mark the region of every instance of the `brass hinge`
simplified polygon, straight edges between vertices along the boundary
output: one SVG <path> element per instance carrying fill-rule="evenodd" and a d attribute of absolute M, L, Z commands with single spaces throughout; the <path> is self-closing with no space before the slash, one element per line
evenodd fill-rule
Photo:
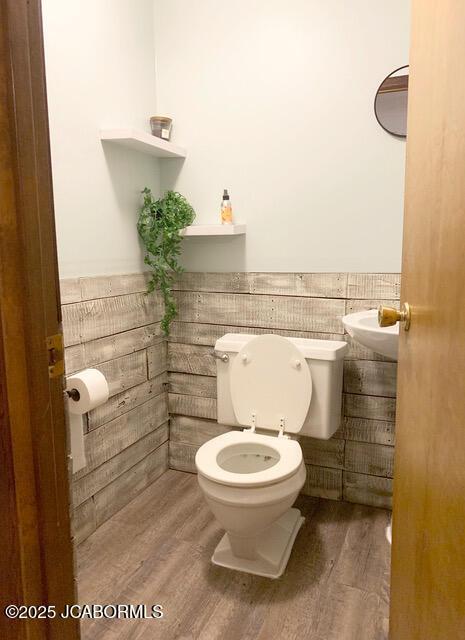
<path fill-rule="evenodd" d="M 46 343 L 48 354 L 48 360 L 49 378 L 55 378 L 64 374 L 64 358 L 63 335 L 59 333 L 46 338 Z"/>

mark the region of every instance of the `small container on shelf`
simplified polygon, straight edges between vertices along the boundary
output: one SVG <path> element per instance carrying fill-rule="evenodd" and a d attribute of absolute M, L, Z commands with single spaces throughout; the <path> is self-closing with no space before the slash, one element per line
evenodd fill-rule
<path fill-rule="evenodd" d="M 229 194 L 227 189 L 224 189 L 222 201 L 221 206 L 221 224 L 225 225 L 225 224 L 229 225 L 233 224 L 233 218 L 232 207 Z"/>
<path fill-rule="evenodd" d="M 150 122 L 152 135 L 156 136 L 169 142 L 171 135 L 172 123 L 172 119 L 168 117 L 162 116 L 154 116 L 150 118 Z"/>

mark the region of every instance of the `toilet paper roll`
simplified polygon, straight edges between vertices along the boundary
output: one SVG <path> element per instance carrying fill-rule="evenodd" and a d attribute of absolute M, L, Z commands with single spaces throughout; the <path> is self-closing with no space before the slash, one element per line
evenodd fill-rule
<path fill-rule="evenodd" d="M 90 368 L 72 375 L 67 378 L 67 390 L 70 391 L 75 389 L 80 396 L 76 399 L 70 398 L 68 404 L 70 413 L 77 415 L 82 415 L 102 404 L 108 400 L 109 394 L 108 384 L 104 375 L 96 369 Z"/>

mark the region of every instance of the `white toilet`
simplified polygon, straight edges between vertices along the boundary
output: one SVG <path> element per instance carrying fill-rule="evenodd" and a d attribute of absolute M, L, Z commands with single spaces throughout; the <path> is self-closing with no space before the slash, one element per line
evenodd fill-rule
<path fill-rule="evenodd" d="M 343 359 L 348 344 L 338 341 L 285 338 L 277 335 L 261 335 L 227 334 L 217 341 L 215 348 L 217 363 L 218 423 L 228 425 L 249 427 L 241 431 L 231 431 L 210 440 L 200 447 L 195 458 L 199 484 L 214 515 L 226 531 L 211 558 L 214 564 L 271 578 L 281 577 L 289 558 L 295 538 L 304 520 L 299 510 L 291 507 L 305 482 L 306 472 L 300 444 L 288 436 L 299 434 L 327 440 L 339 427 L 341 414 Z M 265 431 L 271 435 L 260 434 L 257 430 Z"/>

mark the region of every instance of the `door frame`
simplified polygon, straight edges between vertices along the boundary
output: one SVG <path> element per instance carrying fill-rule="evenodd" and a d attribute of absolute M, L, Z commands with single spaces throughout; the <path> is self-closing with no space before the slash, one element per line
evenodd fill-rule
<path fill-rule="evenodd" d="M 64 605 L 76 603 L 73 548 L 70 526 L 69 491 L 69 459 L 63 397 L 63 374 L 50 379 L 46 337 L 62 334 L 53 201 L 41 12 L 41 0 L 0 0 L 0 294 L 0 528 L 2 532 L 0 616 L 0 636 L 4 638 L 73 640 L 79 638 L 78 620 L 60 618 Z M 37 620 L 9 620 L 3 612 L 6 604 L 25 605 L 50 605 L 56 607 L 56 618 Z"/>

